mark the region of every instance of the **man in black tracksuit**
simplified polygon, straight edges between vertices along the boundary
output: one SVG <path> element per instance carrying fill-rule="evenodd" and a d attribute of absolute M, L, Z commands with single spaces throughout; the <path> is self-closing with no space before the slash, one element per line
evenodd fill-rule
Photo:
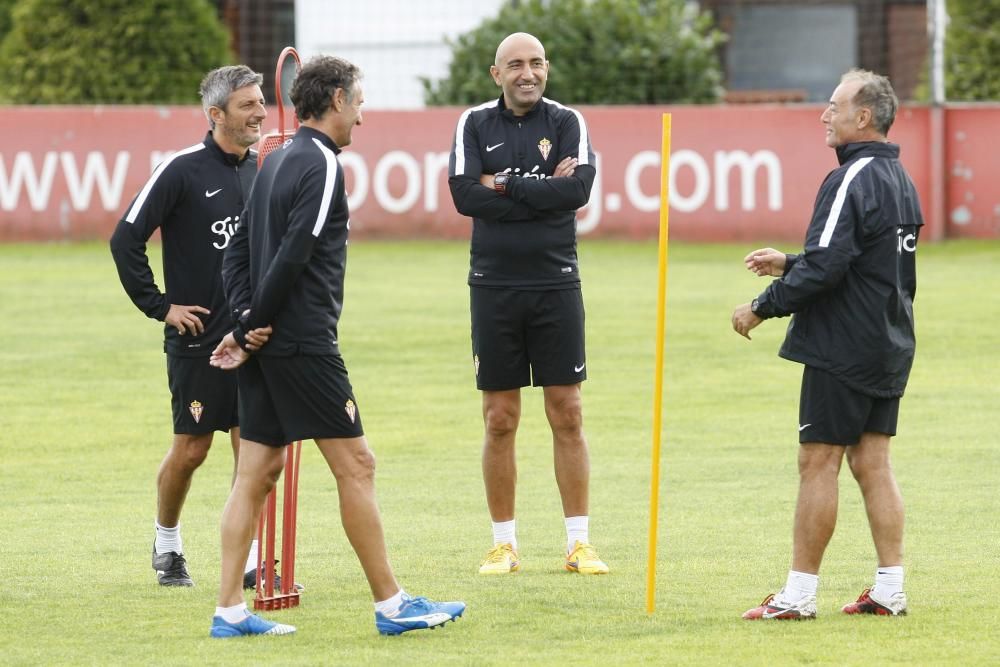
<path fill-rule="evenodd" d="M 480 574 L 507 574 L 520 568 L 514 522 L 516 479 L 515 437 L 520 417 L 520 388 L 530 384 L 543 387 L 546 412 L 553 435 L 555 468 L 567 529 L 567 570 L 600 575 L 609 570 L 589 543 L 589 464 L 587 444 L 582 429 L 581 382 L 587 378 L 584 339 L 584 313 L 576 248 L 576 210 L 587 204 L 596 173 L 587 127 L 581 113 L 542 97 L 549 68 L 543 46 L 534 36 L 516 32 L 501 42 L 491 74 L 503 93 L 500 98 L 465 111 L 459 119 L 449 166 L 449 184 L 457 211 L 473 218 L 470 273 L 473 360 L 478 390 L 482 391 L 485 436 L 482 465 L 488 505 L 493 525 L 494 546 L 480 566 Z"/>
<path fill-rule="evenodd" d="M 229 431 L 235 460 L 238 455 L 237 385 L 235 377 L 210 367 L 207 358 L 232 325 L 223 292 L 221 270 L 223 253 L 234 233 L 257 171 L 256 153 L 249 148 L 259 140 L 261 124 L 266 116 L 260 75 L 244 66 L 227 66 L 209 72 L 201 83 L 201 98 L 211 129 L 203 141 L 170 155 L 157 168 L 129 206 L 113 234 L 110 245 L 122 285 L 134 304 L 150 318 L 164 322 L 169 387 L 172 395 L 174 441 L 160 467 L 157 479 L 157 513 L 152 564 L 162 586 L 193 586 L 186 565 L 179 527 L 180 514 L 194 473 L 206 457 L 215 431 Z M 146 252 L 146 243 L 157 228 L 161 230 L 164 292 L 155 283 Z"/>
<path fill-rule="evenodd" d="M 222 269 L 229 308 L 240 315 L 234 331 L 226 335 L 211 357 L 213 367 L 239 370 L 242 440 L 236 480 L 222 516 L 222 573 L 218 603 L 210 633 L 214 638 L 293 634 L 295 627 L 268 621 L 248 612 L 240 585 L 240 570 L 265 499 L 282 471 L 287 443 L 313 438 L 336 478 L 343 526 L 361 563 L 375 600 L 376 628 L 389 635 L 441 625 L 462 615 L 465 605 L 460 602 L 438 603 L 408 596 L 399 585 L 388 561 L 374 484 L 374 457 L 366 440 L 357 403 L 338 344 L 338 324 L 343 302 L 349 215 L 344 175 L 336 155 L 351 142 L 353 126 L 362 124 L 363 95 L 358 68 L 342 59 L 322 56 L 312 59 L 300 71 L 289 95 L 301 125 L 291 140 L 266 158 Z M 274 325 L 270 339 L 251 357 L 246 333 Z"/>
<path fill-rule="evenodd" d="M 820 189 L 802 254 L 786 255 L 770 248 L 755 250 L 745 258 L 746 267 L 758 275 L 780 276 L 750 303 L 737 307 L 732 318 L 734 330 L 745 336 L 764 319 L 793 315 L 780 356 L 804 364 L 799 417 L 799 454 L 800 488 L 795 518 L 792 567 L 783 589 L 743 615 L 748 619 L 815 618 L 819 563 L 835 527 L 838 498 L 838 474 L 844 454 L 861 489 L 878 558 L 874 585 L 841 610 L 848 614 L 905 615 L 908 603 L 903 588 L 903 504 L 890 464 L 889 446 L 896 429 L 899 402 L 907 383 L 915 348 L 913 301 L 916 289 L 915 251 L 923 220 L 915 187 L 899 161 L 899 148 L 885 139 L 899 105 L 888 78 L 856 69 L 844 75 L 821 119 L 826 127 L 827 146 L 835 147 L 840 166 L 828 175 Z"/>

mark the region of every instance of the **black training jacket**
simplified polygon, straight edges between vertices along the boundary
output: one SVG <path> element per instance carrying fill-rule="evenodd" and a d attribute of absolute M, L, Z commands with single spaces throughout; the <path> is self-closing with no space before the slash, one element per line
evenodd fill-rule
<path fill-rule="evenodd" d="M 788 255 L 784 276 L 771 284 L 758 298 L 757 314 L 766 318 L 794 314 L 779 354 L 784 358 L 825 370 L 858 392 L 881 399 L 901 396 L 906 386 L 915 351 L 914 318 L 912 304 L 916 289 L 915 257 L 918 235 L 923 222 L 916 189 L 899 160 L 899 146 L 881 141 L 846 144 L 836 149 L 840 166 L 827 176 L 819 191 L 801 255 Z"/>
<path fill-rule="evenodd" d="M 236 331 L 237 340 L 244 345 L 244 332 L 269 324 L 274 327 L 269 342 L 257 353 L 264 356 L 319 355 L 338 354 L 337 328 L 343 300 L 349 215 L 343 172 L 336 156 L 341 150 L 325 133 L 303 126 L 283 146 L 266 157 L 234 239 L 226 253 L 223 265 L 223 278 L 226 296 L 233 313 L 241 313 L 249 307 L 249 316 L 240 316 Z"/>
<path fill-rule="evenodd" d="M 150 318 L 163 321 L 171 304 L 204 306 L 212 313 L 200 315 L 205 327 L 201 335 L 180 335 L 173 326 L 165 326 L 164 351 L 177 356 L 208 356 L 233 325 L 224 297 L 221 276 L 223 252 L 234 234 L 257 171 L 257 152 L 251 150 L 241 157 L 223 152 L 209 132 L 204 141 L 170 155 L 158 166 L 129 206 L 112 235 L 110 246 L 121 283 L 136 306 Z M 164 292 L 156 285 L 146 252 L 147 241 L 157 228 L 161 230 Z"/>
<path fill-rule="evenodd" d="M 449 185 L 457 211 L 473 218 L 469 285 L 526 289 L 549 289 L 578 287 L 580 283 L 576 246 L 576 210 L 587 204 L 596 174 L 594 154 L 585 121 L 579 112 L 543 97 L 525 116 L 516 116 L 506 108 L 502 97 L 465 111 L 458 122 L 449 163 Z M 480 175 L 507 172 L 513 174 L 503 196 L 480 183 Z M 550 178 L 556 165 L 567 156 L 577 157 L 578 164 L 572 177 Z"/>

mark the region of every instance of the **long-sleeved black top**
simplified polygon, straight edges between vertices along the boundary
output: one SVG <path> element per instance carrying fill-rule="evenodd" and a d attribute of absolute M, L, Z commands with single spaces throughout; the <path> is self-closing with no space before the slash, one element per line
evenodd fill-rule
<path fill-rule="evenodd" d="M 326 134 L 303 125 L 283 146 L 266 157 L 232 243 L 226 252 L 222 272 L 226 296 L 233 313 L 251 312 L 237 322 L 236 336 L 241 345 L 245 345 L 244 332 L 271 324 L 273 332 L 268 342 L 257 354 L 271 356 L 339 354 L 337 327 L 342 308 L 349 222 L 349 213 L 343 173 L 336 156 L 341 150 Z"/>
<path fill-rule="evenodd" d="M 899 160 L 899 146 L 883 142 L 860 142 L 837 147 L 839 167 L 828 174 L 818 193 L 802 254 L 787 256 L 784 276 L 773 282 L 758 298 L 757 314 L 765 318 L 793 314 L 779 356 L 830 372 L 856 391 L 875 397 L 888 398 L 902 396 L 915 354 L 915 335 L 912 303 L 916 292 L 915 258 L 918 235 L 923 222 L 916 189 Z"/>
<path fill-rule="evenodd" d="M 586 205 L 596 175 L 594 155 L 585 121 L 579 112 L 543 97 L 526 115 L 516 116 L 506 108 L 502 97 L 465 111 L 458 121 L 449 162 L 449 186 L 458 212 L 473 218 L 469 285 L 526 289 L 547 289 L 577 287 L 580 283 L 576 246 L 576 210 Z M 504 195 L 480 184 L 481 174 L 511 173 Z M 573 176 L 552 178 L 553 171 L 560 161 L 570 156 L 579 160 Z"/>
<path fill-rule="evenodd" d="M 180 335 L 173 326 L 165 326 L 164 351 L 179 356 L 207 356 L 230 329 L 232 322 L 224 297 L 221 275 L 223 252 L 234 234 L 257 171 L 256 150 L 238 156 L 224 152 L 209 133 L 202 142 L 172 154 L 158 166 L 129 206 L 112 235 L 110 246 L 122 285 L 134 304 L 150 318 L 163 321 L 172 304 L 203 306 L 212 312 L 199 315 L 204 324 L 204 333 Z M 157 228 L 161 230 L 164 292 L 156 285 L 146 251 L 147 241 Z"/>

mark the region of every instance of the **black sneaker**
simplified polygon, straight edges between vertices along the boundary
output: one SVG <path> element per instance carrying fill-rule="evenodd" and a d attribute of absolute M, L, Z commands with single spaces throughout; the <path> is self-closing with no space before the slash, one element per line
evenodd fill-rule
<path fill-rule="evenodd" d="M 256 570 L 251 570 L 244 573 L 243 588 L 247 590 L 251 590 L 256 588 Z M 280 591 L 281 585 L 281 577 L 275 571 L 274 580 L 274 588 L 275 592 Z M 304 587 L 300 584 L 296 582 L 294 585 L 294 589 L 298 591 L 304 590 Z M 267 565 L 264 563 L 261 567 L 263 576 L 263 568 Z M 280 561 L 275 560 L 275 565 Z"/>
<path fill-rule="evenodd" d="M 154 546 L 152 557 L 152 567 L 157 573 L 158 581 L 161 586 L 174 586 L 193 587 L 194 583 L 190 577 L 186 567 L 186 560 L 184 555 L 172 551 L 165 554 L 157 554 Z"/>

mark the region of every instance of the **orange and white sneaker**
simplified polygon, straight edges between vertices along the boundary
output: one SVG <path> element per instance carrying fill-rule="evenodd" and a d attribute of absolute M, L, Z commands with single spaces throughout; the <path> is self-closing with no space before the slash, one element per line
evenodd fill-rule
<path fill-rule="evenodd" d="M 494 546 L 488 553 L 485 559 L 483 560 L 479 569 L 479 574 L 489 575 L 498 574 L 506 574 L 518 571 L 519 567 L 519 560 L 517 552 L 510 543 L 503 543 Z"/>
<path fill-rule="evenodd" d="M 850 615 L 865 614 L 895 616 L 902 616 L 907 614 L 907 599 L 904 592 L 895 593 L 886 601 L 877 600 L 871 596 L 871 589 L 865 589 L 857 601 L 842 606 L 842 612 Z"/>
<path fill-rule="evenodd" d="M 760 605 L 745 612 L 741 618 L 748 620 L 808 620 L 816 618 L 816 596 L 809 595 L 792 604 L 780 598 L 780 594 L 770 594 Z"/>
<path fill-rule="evenodd" d="M 578 541 L 576 541 L 573 548 L 566 557 L 565 565 L 565 569 L 569 571 L 584 574 L 607 574 L 609 570 L 608 566 L 600 559 L 592 545 Z"/>

